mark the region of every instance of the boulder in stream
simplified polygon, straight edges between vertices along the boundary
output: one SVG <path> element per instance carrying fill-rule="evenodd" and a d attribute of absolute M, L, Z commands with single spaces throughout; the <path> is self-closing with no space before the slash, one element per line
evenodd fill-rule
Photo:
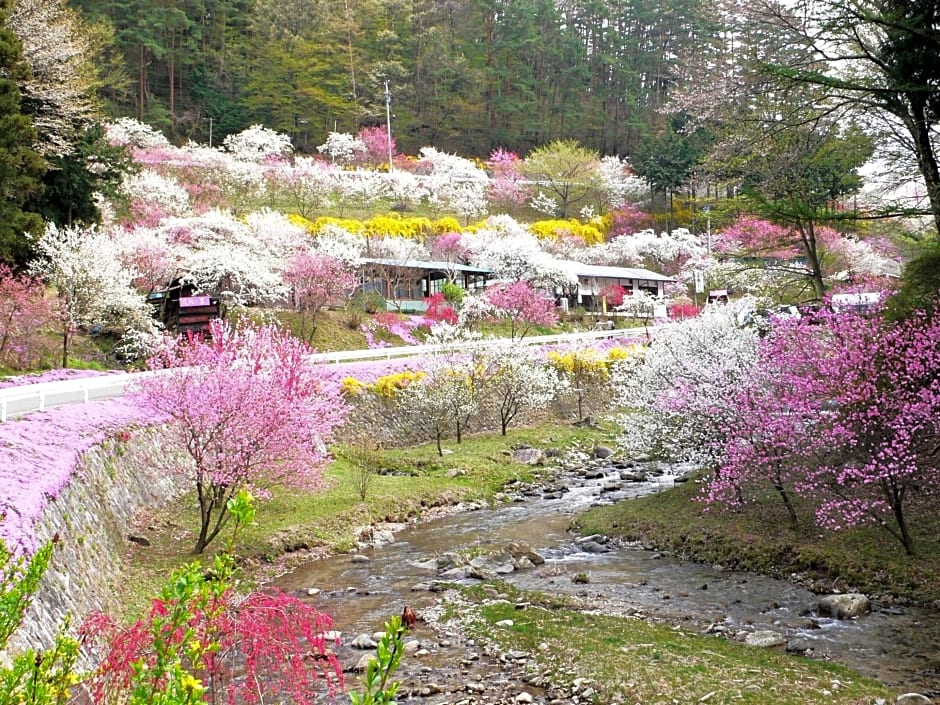
<path fill-rule="evenodd" d="M 822 616 L 830 616 L 840 620 L 853 619 L 869 612 L 871 608 L 868 597 L 858 593 L 838 594 L 828 595 L 820 599 L 817 608 L 818 614 Z"/>

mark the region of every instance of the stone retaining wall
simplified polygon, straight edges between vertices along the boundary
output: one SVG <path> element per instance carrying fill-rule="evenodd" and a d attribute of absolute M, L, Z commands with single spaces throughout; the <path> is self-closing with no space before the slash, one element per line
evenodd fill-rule
<path fill-rule="evenodd" d="M 53 644 L 55 635 L 64 617 L 72 614 L 73 625 L 95 610 L 116 610 L 113 586 L 120 578 L 120 561 L 114 558 L 125 550 L 130 523 L 143 509 L 159 507 L 186 489 L 185 485 L 154 462 L 161 454 L 158 436 L 154 431 L 135 430 L 127 441 L 110 441 L 83 454 L 81 469 L 75 473 L 69 485 L 54 499 L 50 500 L 36 529 L 37 546 L 59 534 L 60 540 L 41 587 L 20 628 L 9 641 L 7 648 L 12 654 L 27 648 L 46 648 Z"/>

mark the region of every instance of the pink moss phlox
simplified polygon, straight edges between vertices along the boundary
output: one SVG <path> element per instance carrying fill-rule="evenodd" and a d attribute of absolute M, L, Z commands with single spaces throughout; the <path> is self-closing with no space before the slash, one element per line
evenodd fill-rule
<path fill-rule="evenodd" d="M 82 454 L 103 441 L 111 432 L 128 426 L 149 423 L 155 420 L 130 397 L 120 397 L 110 400 L 60 406 L 44 412 L 38 412 L 0 424 L 0 537 L 15 553 L 29 555 L 36 549 L 35 527 L 49 501 L 54 500 L 69 483 L 77 471 Z"/>
<path fill-rule="evenodd" d="M 66 368 L 58 368 L 38 373 L 32 373 L 16 376 L 0 378 L 0 388 L 6 388 L 23 386 L 33 384 L 87 378 L 91 378 L 109 375 L 117 375 L 126 374 L 125 372 L 116 370 L 111 371 L 89 370 Z"/>

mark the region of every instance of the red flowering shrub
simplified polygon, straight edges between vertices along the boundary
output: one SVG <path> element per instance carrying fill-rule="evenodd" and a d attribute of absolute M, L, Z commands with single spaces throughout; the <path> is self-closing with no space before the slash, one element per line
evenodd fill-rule
<path fill-rule="evenodd" d="M 674 319 L 682 319 L 694 317 L 699 315 L 702 309 L 690 302 L 679 301 L 670 305 L 668 311 L 669 318 Z"/>
<path fill-rule="evenodd" d="M 445 322 L 452 325 L 456 325 L 458 320 L 457 314 L 453 307 L 447 303 L 444 293 L 440 292 L 424 299 L 427 306 L 425 313 L 426 318 L 430 319 L 435 322 Z"/>

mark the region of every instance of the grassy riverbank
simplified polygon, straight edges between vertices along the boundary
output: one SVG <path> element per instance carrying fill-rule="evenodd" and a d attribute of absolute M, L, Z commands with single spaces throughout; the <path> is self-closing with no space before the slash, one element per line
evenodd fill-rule
<path fill-rule="evenodd" d="M 594 508 L 579 518 L 579 528 L 584 534 L 600 533 L 642 543 L 699 562 L 716 564 L 792 579 L 794 575 L 820 592 L 837 591 L 860 591 L 884 600 L 940 605 L 940 515 L 924 507 L 911 507 L 908 515 L 918 555 L 908 557 L 899 542 L 880 527 L 858 528 L 837 533 L 821 530 L 813 523 L 809 507 L 799 507 L 802 523 L 796 528 L 789 526 L 782 504 L 776 496 L 768 496 L 761 502 L 740 512 L 718 507 L 709 508 L 698 500 L 702 485 L 694 480 L 669 491 L 614 505 Z"/>
<path fill-rule="evenodd" d="M 625 618 L 587 612 L 573 600 L 519 592 L 502 583 L 465 589 L 444 611 L 444 620 L 456 620 L 480 643 L 495 645 L 501 652 L 520 651 L 537 655 L 539 681 L 579 693 L 582 701 L 606 704 L 661 703 L 751 703 L 755 705 L 801 705 L 824 702 L 830 705 L 868 705 L 891 696 L 886 688 L 839 665 L 792 656 L 776 649 L 758 648 L 634 618 Z"/>

